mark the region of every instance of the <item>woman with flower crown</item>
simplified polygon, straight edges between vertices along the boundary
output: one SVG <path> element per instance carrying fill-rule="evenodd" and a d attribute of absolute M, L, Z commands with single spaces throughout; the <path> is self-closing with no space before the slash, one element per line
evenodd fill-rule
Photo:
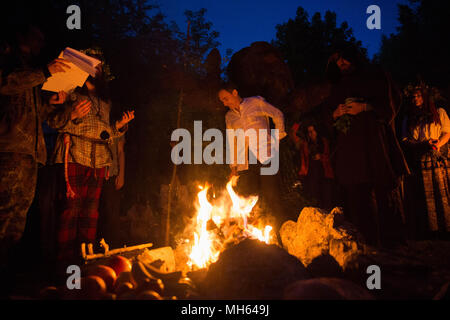
<path fill-rule="evenodd" d="M 423 197 L 417 199 L 416 207 L 421 209 L 419 214 L 425 211 L 426 215 L 416 216 L 416 224 L 425 224 L 429 232 L 434 233 L 450 232 L 450 170 L 448 142 L 450 138 L 450 120 L 446 111 L 442 108 L 436 107 L 436 100 L 433 93 L 435 89 L 422 85 L 415 88 L 412 93 L 413 106 L 406 123 L 408 136 L 404 140 L 406 146 L 410 149 L 411 157 L 410 164 L 414 173 L 414 178 L 418 188 Z"/>
<path fill-rule="evenodd" d="M 70 264 L 79 263 L 79 252 L 81 243 L 95 243 L 97 232 L 99 200 L 104 181 L 109 178 L 109 169 L 113 163 L 113 146 L 116 140 L 125 133 L 127 124 L 134 118 L 134 111 L 124 113 L 122 119 L 110 126 L 110 116 L 111 104 L 107 88 L 107 82 L 104 69 L 99 65 L 95 76 L 89 76 L 83 87 L 77 89 L 67 97 L 67 104 L 78 106 L 73 110 L 71 120 L 65 126 L 59 129 L 59 133 L 54 152 L 53 162 L 64 164 L 66 185 L 66 206 L 59 218 L 57 236 L 58 250 L 57 259 L 59 272 Z"/>

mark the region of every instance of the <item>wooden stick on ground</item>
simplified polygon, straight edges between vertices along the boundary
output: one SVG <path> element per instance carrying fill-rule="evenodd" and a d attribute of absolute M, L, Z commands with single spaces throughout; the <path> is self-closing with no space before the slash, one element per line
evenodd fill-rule
<path fill-rule="evenodd" d="M 87 244 L 83 243 L 81 244 L 81 248 L 82 258 L 86 261 L 102 258 L 108 257 L 114 255 L 132 251 L 137 250 L 139 250 L 152 247 L 154 243 L 148 243 L 129 247 L 125 247 L 111 250 L 107 250 L 103 253 L 98 254 L 92 253 L 86 253 L 86 245 Z"/>

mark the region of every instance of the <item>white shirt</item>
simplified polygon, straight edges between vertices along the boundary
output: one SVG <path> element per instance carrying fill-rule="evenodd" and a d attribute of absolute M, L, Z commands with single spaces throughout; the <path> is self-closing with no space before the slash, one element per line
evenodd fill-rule
<path fill-rule="evenodd" d="M 227 129 L 243 129 L 245 133 L 249 129 L 255 129 L 258 136 L 258 143 L 250 143 L 247 138 L 245 145 L 237 143 L 237 160 L 241 155 L 245 154 L 245 164 L 233 163 L 233 158 L 230 167 L 237 167 L 237 171 L 248 170 L 248 149 L 262 164 L 271 158 L 271 135 L 269 123 L 269 117 L 272 118 L 275 128 L 279 130 L 279 141 L 287 135 L 285 130 L 283 113 L 278 109 L 266 101 L 263 97 L 257 96 L 254 97 L 244 98 L 239 107 L 239 111 L 233 110 L 228 111 L 225 118 Z M 259 129 L 263 129 L 267 130 L 266 139 L 259 140 Z M 278 144 L 273 144 L 273 151 L 279 152 Z M 228 145 L 231 145 L 230 136 L 227 131 Z M 267 152 L 260 152 L 260 148 L 266 148 Z"/>
<path fill-rule="evenodd" d="M 434 123 L 428 124 L 422 127 L 418 127 L 414 128 L 413 133 L 413 138 L 416 140 L 422 141 L 431 139 L 436 140 L 440 138 L 442 134 L 450 132 L 450 121 L 448 116 L 444 109 L 438 108 L 438 112 L 441 124 Z"/>

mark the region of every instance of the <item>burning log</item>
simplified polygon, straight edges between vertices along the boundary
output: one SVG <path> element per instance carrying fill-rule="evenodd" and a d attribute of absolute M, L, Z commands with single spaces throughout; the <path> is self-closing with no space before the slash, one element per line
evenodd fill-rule
<path fill-rule="evenodd" d="M 228 245 L 237 243 L 247 238 L 257 239 L 268 244 L 274 238 L 272 232 L 272 227 L 264 224 L 251 213 L 258 200 L 258 196 L 240 197 L 233 189 L 237 182 L 238 177 L 234 177 L 228 182 L 225 192 L 211 203 L 208 197 L 209 186 L 201 187 L 198 196 L 198 202 L 196 205 L 197 213 L 192 222 L 192 224 L 187 226 L 182 238 L 182 243 L 177 245 L 177 256 L 182 256 L 184 252 L 188 257 L 185 267 L 189 268 L 188 272 L 197 269 L 206 268 L 218 259 L 219 255 Z"/>

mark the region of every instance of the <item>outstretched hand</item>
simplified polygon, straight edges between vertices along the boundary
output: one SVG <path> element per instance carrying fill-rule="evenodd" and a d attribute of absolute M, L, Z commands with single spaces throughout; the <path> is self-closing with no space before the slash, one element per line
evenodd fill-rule
<path fill-rule="evenodd" d="M 126 111 L 128 112 L 124 112 L 122 119 L 116 123 L 116 127 L 118 131 L 119 130 L 123 127 L 128 123 L 133 120 L 135 116 L 134 115 L 134 111 Z"/>

